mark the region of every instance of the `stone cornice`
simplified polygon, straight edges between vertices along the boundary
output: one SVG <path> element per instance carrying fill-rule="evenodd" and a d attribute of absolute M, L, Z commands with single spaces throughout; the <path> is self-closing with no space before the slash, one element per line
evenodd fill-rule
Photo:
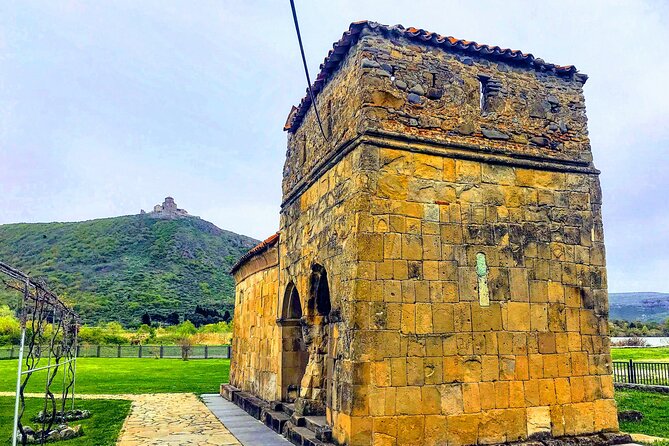
<path fill-rule="evenodd" d="M 282 210 L 293 202 L 309 187 L 320 179 L 322 175 L 349 153 L 361 144 L 365 144 L 417 153 L 422 153 L 454 158 L 522 168 L 550 171 L 579 173 L 591 175 L 597 175 L 601 172 L 595 168 L 590 161 L 569 160 L 546 156 L 534 156 L 476 144 L 452 143 L 441 142 L 414 136 L 378 130 L 368 130 L 363 133 L 342 143 L 332 151 L 330 155 L 314 166 L 287 194 L 281 205 Z"/>

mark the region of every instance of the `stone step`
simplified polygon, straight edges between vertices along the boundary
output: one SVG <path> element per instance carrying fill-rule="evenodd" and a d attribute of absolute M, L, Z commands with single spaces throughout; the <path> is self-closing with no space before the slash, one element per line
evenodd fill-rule
<path fill-rule="evenodd" d="M 325 416 L 317 416 L 313 415 L 307 416 L 301 416 L 296 414 L 294 404 L 290 403 L 281 403 L 283 410 L 286 415 L 290 415 L 289 420 L 291 428 L 305 428 L 313 433 L 316 439 L 327 444 L 332 441 L 332 433 L 331 429 L 327 424 L 327 420 Z"/>
<path fill-rule="evenodd" d="M 294 403 L 282 403 L 282 410 L 290 416 L 292 416 L 293 415 L 295 411 L 295 407 Z"/>
<path fill-rule="evenodd" d="M 305 427 L 298 427 L 293 425 L 291 422 L 286 425 L 286 431 L 284 434 L 289 441 L 298 446 L 335 446 L 331 443 L 322 441 L 316 438 L 315 433 Z"/>
<path fill-rule="evenodd" d="M 277 411 L 268 410 L 264 412 L 264 418 L 262 419 L 263 423 L 269 427 L 276 432 L 282 434 L 285 424 L 289 421 L 290 417 L 286 413 Z"/>
<path fill-rule="evenodd" d="M 315 432 L 318 428 L 322 428 L 327 426 L 326 416 L 305 416 L 305 426 L 310 430 Z"/>
<path fill-rule="evenodd" d="M 283 434 L 289 441 L 298 446 L 333 446 L 331 428 L 327 425 L 326 416 L 300 416 L 296 414 L 294 404 L 275 401 L 268 402 L 258 398 L 249 393 L 240 390 L 232 386 L 221 386 L 221 395 L 230 400 L 236 405 L 277 433 Z"/>
<path fill-rule="evenodd" d="M 305 427 L 315 433 L 317 439 L 326 442 L 332 442 L 332 432 L 331 427 L 327 424 L 327 420 L 325 416 L 305 416 Z"/>
<path fill-rule="evenodd" d="M 201 397 L 210 410 L 237 439 L 241 445 L 284 446 L 292 446 L 292 444 L 285 438 L 249 415 L 239 407 L 223 398 L 210 394 L 206 394 Z M 186 440 L 178 444 L 187 444 Z"/>
<path fill-rule="evenodd" d="M 270 409 L 269 404 L 265 401 L 255 397 L 247 392 L 239 391 L 233 394 L 232 402 L 244 410 L 256 419 L 260 420 L 263 412 Z"/>
<path fill-rule="evenodd" d="M 273 411 L 282 412 L 283 410 L 283 403 L 280 401 L 270 401 L 269 404 L 270 409 Z"/>
<path fill-rule="evenodd" d="M 224 398 L 232 402 L 234 393 L 238 392 L 241 390 L 237 388 L 236 387 L 229 384 L 221 384 L 219 394 Z"/>
<path fill-rule="evenodd" d="M 298 414 L 293 413 L 293 414 L 290 418 L 291 423 L 296 426 L 299 427 L 303 427 L 307 424 L 306 423 L 305 417 L 297 415 Z"/>

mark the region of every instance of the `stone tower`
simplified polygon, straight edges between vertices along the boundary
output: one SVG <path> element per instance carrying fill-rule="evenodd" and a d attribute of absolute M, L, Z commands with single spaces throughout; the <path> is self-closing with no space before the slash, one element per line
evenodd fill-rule
<path fill-rule="evenodd" d="M 587 134 L 583 87 L 587 77 L 571 66 L 556 66 L 528 54 L 445 37 L 422 30 L 364 22 L 353 23 L 325 60 L 314 87 L 324 136 L 308 97 L 292 110 L 287 122 L 288 146 L 284 171 L 280 235 L 273 242 L 272 267 L 250 268 L 248 256 L 237 267 L 238 305 L 261 283 L 253 273 L 271 274 L 269 294 L 254 293 L 266 303 L 249 316 L 251 299 L 235 310 L 235 343 L 233 362 L 232 384 L 268 400 L 294 400 L 297 413 L 325 413 L 337 444 L 355 445 L 484 444 L 511 442 L 539 436 L 555 437 L 618 431 L 607 329 L 608 312 L 600 188 Z M 253 317 L 255 332 L 236 320 Z M 260 366 L 249 353 L 271 358 Z"/>

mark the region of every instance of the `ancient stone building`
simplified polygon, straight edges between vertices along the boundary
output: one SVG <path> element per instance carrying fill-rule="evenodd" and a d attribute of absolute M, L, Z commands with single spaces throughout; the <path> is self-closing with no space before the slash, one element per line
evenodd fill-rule
<path fill-rule="evenodd" d="M 323 62 L 314 89 L 324 131 L 322 135 L 309 97 L 292 110 L 287 122 L 288 147 L 284 169 L 280 232 L 249 252 L 233 269 L 237 285 L 231 382 L 222 393 L 292 438 L 317 422 L 303 415 L 322 415 L 332 431 L 332 441 L 341 445 L 450 445 L 487 444 L 618 431 L 607 331 L 607 290 L 598 171 L 593 167 L 582 88 L 587 78 L 572 66 L 558 66 L 521 52 L 464 41 L 416 29 L 362 22 L 352 24 Z M 599 434 L 600 441 L 611 441 L 615 434 Z M 320 439 L 328 438 L 317 425 Z M 288 422 L 282 410 L 293 416 Z"/>
<path fill-rule="evenodd" d="M 179 209 L 173 197 L 167 196 L 162 204 L 156 204 L 151 212 L 147 213 L 142 209 L 140 212 L 141 215 L 147 215 L 154 218 L 161 218 L 170 219 L 191 216 L 185 209 Z"/>

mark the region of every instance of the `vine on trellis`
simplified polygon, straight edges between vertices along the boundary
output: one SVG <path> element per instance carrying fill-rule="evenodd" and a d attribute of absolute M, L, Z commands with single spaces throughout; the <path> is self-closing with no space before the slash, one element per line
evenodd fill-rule
<path fill-rule="evenodd" d="M 21 294 L 18 311 L 21 327 L 21 340 L 15 407 L 15 414 L 12 445 L 16 445 L 19 440 L 23 446 L 29 443 L 43 444 L 56 438 L 53 428 L 55 424 L 67 421 L 66 408 L 70 398 L 73 410 L 76 379 L 77 336 L 80 322 L 78 316 L 48 289 L 44 281 L 32 279 L 26 274 L 0 261 L 0 281 L 7 288 L 15 290 Z M 39 416 L 35 418 L 40 424 L 41 429 L 34 430 L 24 424 L 23 419 L 26 408 L 26 391 L 28 384 L 34 385 L 33 373 L 44 370 L 46 374 L 44 385 L 44 400 L 43 409 Z M 76 435 L 78 431 L 70 429 L 67 435 L 68 439 Z M 62 375 L 62 381 L 55 382 L 59 371 Z M 53 391 L 60 383 L 60 391 Z M 65 436 L 58 432 L 60 439 Z"/>

